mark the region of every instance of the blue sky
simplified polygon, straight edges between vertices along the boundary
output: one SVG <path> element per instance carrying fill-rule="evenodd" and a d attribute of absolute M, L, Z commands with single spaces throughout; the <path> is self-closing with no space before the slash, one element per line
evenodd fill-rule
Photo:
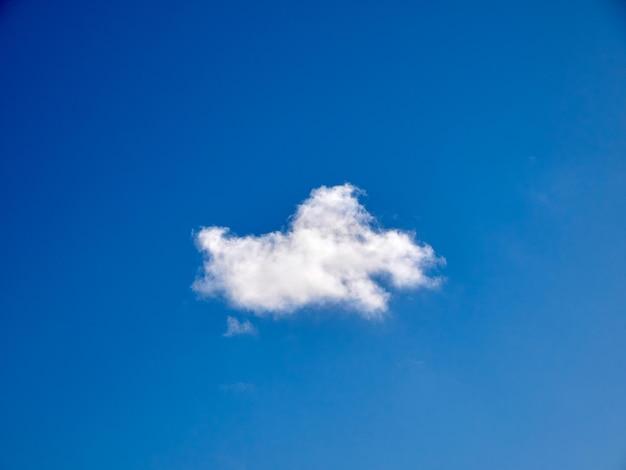
<path fill-rule="evenodd" d="M 0 242 L 0 469 L 345 469 L 623 469 L 626 464 L 626 93 L 626 13 L 619 4 L 598 0 L 499 2 L 188 2 L 52 2 L 13 0 L 0 5 Z M 439 289 L 393 290 L 382 319 L 368 319 L 346 304 L 303 305 L 289 315 L 260 315 L 219 297 L 200 298 L 191 286 L 203 273 L 203 259 L 194 238 L 203 227 L 228 227 L 239 236 L 289 230 L 295 212 L 315 188 L 349 182 L 367 192 L 359 200 L 383 230 L 410 232 L 448 261 L 432 274 L 446 277 Z"/>

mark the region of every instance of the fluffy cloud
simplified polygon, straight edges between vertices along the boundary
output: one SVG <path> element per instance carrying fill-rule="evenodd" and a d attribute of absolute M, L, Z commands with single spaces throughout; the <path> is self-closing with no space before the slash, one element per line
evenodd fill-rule
<path fill-rule="evenodd" d="M 229 316 L 227 318 L 227 331 L 222 335 L 226 337 L 230 337 L 240 335 L 256 335 L 258 332 L 256 328 L 250 321 L 246 320 L 242 322 L 233 317 Z"/>
<path fill-rule="evenodd" d="M 316 305 L 341 304 L 369 319 L 380 317 L 387 308 L 389 294 L 380 283 L 399 288 L 431 288 L 437 286 L 440 279 L 427 276 L 427 269 L 445 261 L 437 257 L 429 245 L 417 243 L 411 233 L 395 230 L 386 230 L 377 226 L 374 219 L 359 202 L 357 196 L 361 191 L 353 185 L 345 184 L 340 186 L 315 188 L 310 195 L 298 208 L 287 231 L 239 237 L 232 234 L 224 227 L 207 227 L 198 232 L 196 238 L 197 247 L 205 255 L 203 275 L 193 283 L 193 289 L 202 296 L 224 296 L 233 307 L 254 312 L 258 316 L 270 315 L 277 316 L 291 314 L 300 308 Z"/>

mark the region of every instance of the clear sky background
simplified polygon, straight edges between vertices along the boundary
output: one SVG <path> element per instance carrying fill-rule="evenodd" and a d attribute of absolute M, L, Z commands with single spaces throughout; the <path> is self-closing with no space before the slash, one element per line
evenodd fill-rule
<path fill-rule="evenodd" d="M 0 470 L 408 469 L 623 470 L 626 466 L 626 13 L 618 3 L 600 0 L 436 2 L 371 1 L 261 2 L 173 2 L 132 0 L 99 2 L 14 0 L 0 6 Z M 439 272 L 448 279 L 438 291 L 393 292 L 386 318 L 375 322 L 338 308 L 309 309 L 285 319 L 257 318 L 218 299 L 200 300 L 191 288 L 203 262 L 191 232 L 207 225 L 227 226 L 240 236 L 284 229 L 295 209 L 316 187 L 349 182 L 367 191 L 360 200 L 383 227 L 412 230 L 448 262 Z M 224 337 L 227 316 L 250 320 L 259 334 Z"/>

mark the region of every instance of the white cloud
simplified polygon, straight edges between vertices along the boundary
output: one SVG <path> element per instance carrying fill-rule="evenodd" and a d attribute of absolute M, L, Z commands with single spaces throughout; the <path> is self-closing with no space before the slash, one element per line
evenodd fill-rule
<path fill-rule="evenodd" d="M 259 332 L 254 325 L 250 321 L 246 320 L 241 322 L 234 317 L 228 316 L 227 319 L 227 331 L 222 335 L 226 337 L 230 337 L 240 335 L 255 335 Z"/>
<path fill-rule="evenodd" d="M 239 237 L 232 234 L 225 227 L 205 227 L 196 236 L 197 247 L 205 255 L 203 275 L 193 283 L 193 289 L 202 296 L 223 296 L 236 308 L 252 311 L 259 316 L 279 316 L 291 314 L 300 308 L 316 305 L 337 304 L 345 305 L 366 318 L 379 318 L 387 308 L 389 294 L 380 284 L 383 279 L 395 288 L 432 288 L 439 284 L 440 279 L 427 276 L 425 270 L 446 261 L 436 257 L 430 245 L 418 244 L 411 233 L 398 230 L 387 230 L 377 227 L 374 219 L 358 201 L 357 196 L 361 191 L 353 185 L 345 184 L 340 186 L 316 188 L 298 208 L 287 231 Z"/>

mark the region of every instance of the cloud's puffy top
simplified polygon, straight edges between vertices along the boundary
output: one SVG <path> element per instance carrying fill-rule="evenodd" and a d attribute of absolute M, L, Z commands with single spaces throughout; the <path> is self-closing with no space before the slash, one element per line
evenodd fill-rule
<path fill-rule="evenodd" d="M 426 276 L 425 269 L 442 262 L 430 246 L 417 244 L 411 234 L 397 230 L 384 230 L 375 226 L 375 220 L 358 201 L 357 196 L 360 191 L 349 183 L 340 186 L 319 188 L 312 191 L 310 197 L 299 206 L 287 232 L 274 232 L 258 236 L 234 236 L 224 227 L 205 227 L 196 236 L 197 247 L 205 254 L 204 273 L 192 286 L 198 294 L 209 296 L 224 295 L 235 308 L 249 310 L 260 316 L 289 314 L 302 307 L 333 303 L 346 305 L 367 318 L 379 317 L 386 309 L 389 295 L 378 281 L 382 279 L 399 288 L 435 287 L 440 279 Z"/>

